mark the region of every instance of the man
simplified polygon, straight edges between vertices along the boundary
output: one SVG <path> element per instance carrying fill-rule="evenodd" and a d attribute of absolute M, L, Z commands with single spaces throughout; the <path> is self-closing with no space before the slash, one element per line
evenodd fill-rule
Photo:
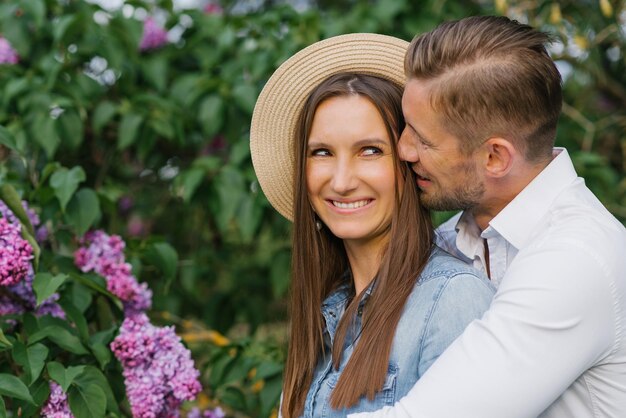
<path fill-rule="evenodd" d="M 412 41 L 404 63 L 408 79 L 402 103 L 407 125 L 399 143 L 401 157 L 413 165 L 423 203 L 434 210 L 464 210 L 439 228 L 439 245 L 484 271 L 499 288 L 490 308 L 481 320 L 474 321 L 431 367 L 403 400 L 374 413 L 352 415 L 359 417 L 490 418 L 550 417 L 555 418 L 626 417 L 626 230 L 593 195 L 576 174 L 566 150 L 553 148 L 561 105 L 560 75 L 544 48 L 550 37 L 529 27 L 503 17 L 473 17 L 446 23 Z"/>

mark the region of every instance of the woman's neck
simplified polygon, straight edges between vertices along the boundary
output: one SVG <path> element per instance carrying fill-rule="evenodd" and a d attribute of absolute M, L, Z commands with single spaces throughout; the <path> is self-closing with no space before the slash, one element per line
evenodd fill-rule
<path fill-rule="evenodd" d="M 388 236 L 384 236 L 373 240 L 369 240 L 365 242 L 355 241 L 344 241 L 344 244 L 351 270 L 356 293 L 357 295 L 367 288 L 378 271 L 380 267 L 384 247 L 388 244 Z"/>

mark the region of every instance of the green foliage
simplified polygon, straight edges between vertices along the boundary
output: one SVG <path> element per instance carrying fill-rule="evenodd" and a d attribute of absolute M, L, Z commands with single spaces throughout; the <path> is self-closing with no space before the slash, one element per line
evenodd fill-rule
<path fill-rule="evenodd" d="M 234 414 L 265 417 L 274 413 L 280 390 L 285 335 L 274 338 L 260 337 L 269 327 L 283 330 L 290 270 L 289 224 L 272 209 L 261 192 L 252 167 L 248 148 L 250 119 L 257 96 L 272 72 L 293 53 L 320 39 L 346 32 L 380 32 L 408 39 L 444 21 L 472 14 L 499 13 L 522 19 L 555 34 L 560 44 L 551 53 L 569 73 L 564 82 L 564 110 L 557 142 L 569 149 L 579 172 L 602 201 L 621 220 L 626 222 L 626 52 L 624 46 L 624 1 L 572 2 L 506 1 L 485 2 L 318 0 L 317 7 L 298 12 L 287 6 L 263 1 L 255 10 L 240 11 L 241 4 L 225 4 L 224 14 L 205 14 L 198 10 L 174 10 L 170 1 L 127 1 L 129 6 L 163 14 L 165 27 L 182 31 L 181 39 L 156 49 L 139 51 L 142 22 L 120 10 L 106 11 L 86 1 L 24 0 L 0 3 L 0 32 L 20 54 L 19 65 L 0 65 L 0 197 L 23 223 L 23 236 L 34 246 L 37 304 L 56 291 L 67 320 L 27 315 L 0 321 L 0 416 L 14 416 L 19 407 L 23 417 L 36 416 L 49 394 L 48 379 L 56 380 L 66 389 L 75 416 L 129 416 L 119 366 L 108 349 L 122 318 L 120 301 L 107 290 L 103 278 L 77 270 L 71 259 L 79 236 L 96 227 L 124 236 L 128 244 L 126 254 L 135 274 L 154 291 L 153 315 L 179 324 L 201 370 L 205 392 L 201 406 L 221 404 Z M 40 250 L 21 200 L 30 202 L 50 232 Z M 434 222 L 443 222 L 451 213 L 437 213 Z M 225 341 L 214 336 L 225 333 L 233 338 Z M 194 328 L 186 328 L 187 318 L 195 322 Z"/>

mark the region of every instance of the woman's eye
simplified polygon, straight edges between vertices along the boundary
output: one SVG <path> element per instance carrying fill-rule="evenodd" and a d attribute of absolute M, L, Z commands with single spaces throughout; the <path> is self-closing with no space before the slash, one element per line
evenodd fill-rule
<path fill-rule="evenodd" d="M 330 151 L 322 148 L 323 149 L 315 149 L 311 151 L 311 156 L 328 156 L 330 155 Z"/>
<path fill-rule="evenodd" d="M 383 153 L 381 149 L 377 147 L 368 147 L 364 148 L 362 153 L 364 156 L 379 155 Z"/>

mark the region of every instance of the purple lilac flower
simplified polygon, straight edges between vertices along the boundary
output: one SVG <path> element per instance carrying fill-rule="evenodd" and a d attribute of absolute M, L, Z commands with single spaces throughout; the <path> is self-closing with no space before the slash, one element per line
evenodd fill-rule
<path fill-rule="evenodd" d="M 123 214 L 127 214 L 133 208 L 134 204 L 134 200 L 131 196 L 127 195 L 121 197 L 118 201 L 118 207 L 121 213 Z"/>
<path fill-rule="evenodd" d="M 193 400 L 200 391 L 199 372 L 195 369 L 189 350 L 183 346 L 180 339 L 175 333 L 173 327 L 154 327 L 145 314 L 139 313 L 124 320 L 119 334 L 111 344 L 112 351 L 123 367 L 127 395 L 134 418 L 179 417 L 178 409 L 184 400 Z"/>
<path fill-rule="evenodd" d="M 200 411 L 200 409 L 196 407 L 192 408 L 187 414 L 187 418 L 225 418 L 225 413 L 222 408 L 218 406 L 214 409 L 208 409 L 204 411 Z"/>
<path fill-rule="evenodd" d="M 19 57 L 15 49 L 11 45 L 9 41 L 5 37 L 0 36 L 0 64 L 17 64 L 19 60 Z"/>
<path fill-rule="evenodd" d="M 33 257 L 32 248 L 28 242 L 21 237 L 21 225 L 11 223 L 4 217 L 0 219 L 0 285 L 5 286 L 13 285 L 24 279 L 31 265 L 30 261 Z"/>
<path fill-rule="evenodd" d="M 38 307 L 36 305 L 36 298 L 32 285 L 34 278 L 34 271 L 31 263 L 27 262 L 25 266 L 25 273 L 22 280 L 12 280 L 11 284 L 5 285 L 3 294 L 0 295 L 0 316 L 12 314 L 17 315 L 27 312 L 34 312 L 36 316 L 50 315 L 60 318 L 65 318 L 65 313 L 62 309 L 56 302 L 60 298 L 57 293 L 53 294 Z M 4 202 L 0 201 L 0 213 L 2 216 L 0 222 L 3 220 L 9 223 L 10 228 L 21 230 L 21 225 L 17 218 Z M 40 222 L 38 215 L 28 207 L 27 201 L 22 201 L 22 205 L 26 211 L 31 223 L 34 227 L 38 226 Z M 0 265 L 4 265 L 7 253 L 3 252 L 5 245 L 0 250 Z M 32 247 L 28 246 L 32 253 Z M 16 246 L 17 240 L 13 242 Z"/>
<path fill-rule="evenodd" d="M 76 266 L 84 272 L 94 271 L 105 278 L 107 282 L 107 289 L 121 300 L 124 304 L 126 314 L 130 315 L 150 309 L 152 294 L 146 283 L 138 283 L 132 274 L 130 264 L 126 263 L 123 251 L 125 247 L 125 243 L 120 236 L 114 235 L 110 236 L 101 230 L 88 232 L 81 241 L 82 246 L 74 253 Z"/>
<path fill-rule="evenodd" d="M 37 213 L 32 209 L 28 205 L 27 201 L 22 200 L 22 205 L 28 217 L 31 224 L 35 230 L 35 238 L 37 242 L 42 242 L 46 240 L 48 235 L 48 228 L 44 225 L 40 225 L 41 221 Z M 10 222 L 15 224 L 20 222 L 14 214 L 4 202 L 0 200 L 0 214 Z"/>
<path fill-rule="evenodd" d="M 153 17 L 149 17 L 145 19 L 143 26 L 143 33 L 139 48 L 142 52 L 143 51 L 159 48 L 167 43 L 167 33 L 163 27 L 159 26 L 156 22 Z"/>
<path fill-rule="evenodd" d="M 36 308 L 36 297 L 33 290 L 32 283 L 34 279 L 34 272 L 31 265 L 24 280 L 14 285 L 5 287 L 5 292 L 0 297 L 0 316 L 11 314 L 17 315 L 27 312 L 34 312 L 36 316 L 50 315 L 62 319 L 66 318 L 65 313 L 57 303 L 59 296 L 57 293 L 53 294 L 49 298 L 42 302 L 40 306 Z"/>
<path fill-rule="evenodd" d="M 41 417 L 50 418 L 74 418 L 73 414 L 71 413 L 67 399 L 67 395 L 63 391 L 60 385 L 53 381 L 50 381 L 50 395 L 43 407 L 41 411 Z"/>

